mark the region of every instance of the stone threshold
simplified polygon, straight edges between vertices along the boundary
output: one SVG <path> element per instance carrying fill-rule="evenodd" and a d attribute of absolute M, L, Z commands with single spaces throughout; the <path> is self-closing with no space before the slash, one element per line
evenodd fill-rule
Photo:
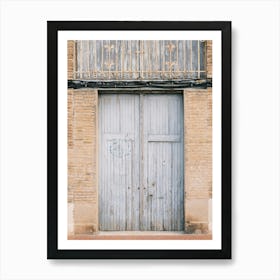
<path fill-rule="evenodd" d="M 175 231 L 177 232 L 171 231 L 100 231 L 100 232 L 89 234 L 77 234 L 68 236 L 68 240 L 212 240 L 212 234 L 187 234 L 182 231 Z"/>

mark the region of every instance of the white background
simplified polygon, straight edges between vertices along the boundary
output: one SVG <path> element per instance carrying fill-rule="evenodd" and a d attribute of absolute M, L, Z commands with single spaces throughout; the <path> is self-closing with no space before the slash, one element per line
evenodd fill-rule
<path fill-rule="evenodd" d="M 280 279 L 279 184 L 279 127 L 279 93 L 279 21 L 280 5 L 279 1 L 167 1 L 128 1 L 120 2 L 103 0 L 102 2 L 92 1 L 4 1 L 0 1 L 1 47 L 1 79 L 0 83 L 1 97 L 1 186 L 0 279 L 145 279 Z M 46 20 L 231 20 L 233 24 L 233 55 L 232 140 L 233 144 L 232 148 L 233 250 L 233 260 L 107 260 L 46 260 L 46 186 L 47 182 L 46 165 L 46 99 Z"/>

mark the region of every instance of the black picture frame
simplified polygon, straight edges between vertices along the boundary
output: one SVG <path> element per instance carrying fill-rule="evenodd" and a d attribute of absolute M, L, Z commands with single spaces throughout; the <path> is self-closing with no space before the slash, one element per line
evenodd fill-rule
<path fill-rule="evenodd" d="M 47 258 L 50 259 L 231 259 L 231 21 L 187 21 L 183 22 L 163 21 L 120 21 L 116 22 L 112 21 L 47 21 L 47 75 L 47 125 L 48 157 L 47 170 L 48 174 L 47 205 Z M 222 71 L 222 81 L 221 85 L 222 93 L 221 107 L 222 114 L 221 129 L 222 135 L 221 144 L 222 179 L 221 202 L 222 216 L 221 249 L 172 250 L 110 250 L 58 249 L 58 156 L 58 31 L 82 31 L 85 30 L 126 30 L 148 30 L 146 31 L 157 30 L 167 31 L 174 30 L 180 30 L 207 31 L 216 30 L 221 31 L 222 37 L 222 63 L 221 67 Z"/>

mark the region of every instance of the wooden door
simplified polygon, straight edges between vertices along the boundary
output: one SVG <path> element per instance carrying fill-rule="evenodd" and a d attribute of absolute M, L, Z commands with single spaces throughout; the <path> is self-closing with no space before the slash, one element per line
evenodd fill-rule
<path fill-rule="evenodd" d="M 176 94 L 101 94 L 99 100 L 99 213 L 99 230 L 114 230 L 127 231 L 131 230 L 152 231 L 176 231 L 183 230 L 184 213 L 183 208 L 184 203 L 183 190 L 183 108 L 182 95 Z"/>
<path fill-rule="evenodd" d="M 116 230 L 120 231 L 131 230 L 139 230 L 139 195 L 140 191 L 139 180 L 139 95 L 131 94 L 101 94 L 99 100 L 99 226 L 100 230 Z"/>
<path fill-rule="evenodd" d="M 143 190 L 141 194 L 141 230 L 170 231 L 174 231 L 183 230 L 183 206 L 184 204 L 183 197 L 183 108 L 182 95 L 172 94 L 154 94 L 144 95 L 143 102 L 143 112 L 142 116 L 143 122 L 142 128 L 143 134 L 142 164 L 141 183 Z"/>

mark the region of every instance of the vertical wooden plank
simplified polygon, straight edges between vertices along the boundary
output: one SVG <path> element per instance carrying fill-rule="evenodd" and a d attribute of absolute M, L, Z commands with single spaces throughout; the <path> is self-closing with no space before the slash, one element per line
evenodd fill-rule
<path fill-rule="evenodd" d="M 201 68 L 200 63 L 200 42 L 198 39 L 197 44 L 197 69 L 198 73 L 197 74 L 197 78 L 200 79 L 200 66 Z"/>
<path fill-rule="evenodd" d="M 74 79 L 75 75 L 75 54 L 75 41 L 71 40 L 68 40 L 67 43 L 67 63 L 68 79 Z"/>
<path fill-rule="evenodd" d="M 82 47 L 82 79 L 87 79 L 88 77 L 88 75 L 87 74 L 89 69 L 88 68 L 88 41 L 84 40 L 83 40 L 81 45 Z"/>
<path fill-rule="evenodd" d="M 173 155 L 173 163 L 175 171 L 176 172 L 173 178 L 177 178 L 174 181 L 177 188 L 177 193 L 176 195 L 177 199 L 175 202 L 175 212 L 178 213 L 177 219 L 175 219 L 174 229 L 178 229 L 183 230 L 184 228 L 184 200 L 185 202 L 184 193 L 184 102 L 182 94 L 177 99 L 177 104 L 176 109 L 178 113 L 177 116 L 178 122 L 177 120 L 176 133 L 180 133 L 181 141 L 174 144 L 175 152 L 171 154 Z"/>
<path fill-rule="evenodd" d="M 192 57 L 192 65 L 191 65 L 193 73 L 192 71 L 191 76 L 194 79 L 198 77 L 197 73 L 198 69 L 198 42 L 197 40 L 193 40 L 192 43 L 191 49 Z"/>
<path fill-rule="evenodd" d="M 94 49 L 95 55 L 95 62 L 96 78 L 98 79 L 102 79 L 102 77 L 101 73 L 103 65 L 102 64 L 102 41 L 100 40 L 96 40 L 94 46 L 95 44 L 95 51 Z"/>
<path fill-rule="evenodd" d="M 102 53 L 103 59 L 103 63 L 104 77 L 106 77 L 106 79 L 109 79 L 110 67 L 111 69 L 110 62 L 110 40 L 104 40 L 103 43 Z"/>
<path fill-rule="evenodd" d="M 115 42 L 116 46 L 115 51 L 115 57 L 116 55 L 115 64 L 115 72 L 116 70 L 115 78 L 116 80 L 120 80 L 121 78 L 122 62 L 122 41 L 118 40 L 116 41 Z"/>
<path fill-rule="evenodd" d="M 189 40 L 185 42 L 185 62 L 187 74 L 187 78 L 191 78 L 192 76 L 191 77 L 192 71 L 191 73 L 192 69 L 192 52 L 191 48 L 192 44 L 192 40 Z"/>
<path fill-rule="evenodd" d="M 144 130 L 145 127 L 147 127 L 147 118 L 143 117 L 148 113 L 145 109 L 146 107 L 145 103 L 146 99 L 145 100 L 145 95 L 141 94 L 140 95 L 139 118 L 140 143 L 140 198 L 140 230 L 146 230 L 149 226 L 150 219 L 149 218 L 150 211 L 148 210 L 147 212 L 147 198 L 148 194 L 147 185 L 147 168 L 145 168 L 145 163 L 146 157 L 144 154 L 147 148 L 147 130 Z"/>
<path fill-rule="evenodd" d="M 76 78 L 79 79 L 81 78 L 80 74 L 81 70 L 81 49 L 80 51 L 81 42 L 79 39 L 76 44 L 77 54 L 77 71 Z"/>
<path fill-rule="evenodd" d="M 206 41 L 200 41 L 200 70 L 201 71 L 200 78 L 205 79 L 206 77 Z"/>
<path fill-rule="evenodd" d="M 212 78 L 212 40 L 207 40 L 206 43 L 206 66 L 207 74 L 207 78 Z"/>
<path fill-rule="evenodd" d="M 89 79 L 93 77 L 94 75 L 94 61 L 93 46 L 93 42 L 94 41 L 90 40 L 88 42 L 88 47 L 89 51 L 88 56 L 88 62 L 89 66 L 88 73 L 88 77 Z"/>
<path fill-rule="evenodd" d="M 150 79 L 151 75 L 152 68 L 151 61 L 150 53 L 152 48 L 151 42 L 153 41 L 148 40 L 150 41 L 142 41 L 142 49 L 143 55 L 142 53 L 143 58 L 141 68 L 142 66 L 142 74 L 144 79 Z"/>
<path fill-rule="evenodd" d="M 85 58 L 86 56 L 86 65 L 85 78 L 88 79 L 91 77 L 91 73 L 90 60 L 90 42 L 88 39 L 86 42 L 85 40 L 86 47 L 85 54 L 86 52 Z"/>

